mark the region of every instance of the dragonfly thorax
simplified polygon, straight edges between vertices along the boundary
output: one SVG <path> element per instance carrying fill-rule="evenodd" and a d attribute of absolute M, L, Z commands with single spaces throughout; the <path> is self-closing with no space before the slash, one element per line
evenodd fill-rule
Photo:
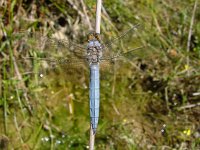
<path fill-rule="evenodd" d="M 87 59 L 89 63 L 90 64 L 95 63 L 99 63 L 101 59 L 102 55 L 102 47 L 101 43 L 97 40 L 90 40 L 87 47 Z"/>

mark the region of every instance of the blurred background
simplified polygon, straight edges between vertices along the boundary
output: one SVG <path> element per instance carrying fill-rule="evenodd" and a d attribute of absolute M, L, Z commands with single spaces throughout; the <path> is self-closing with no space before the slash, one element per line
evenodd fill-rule
<path fill-rule="evenodd" d="M 182 150 L 187 149 L 195 150 L 200 149 L 200 44 L 200 17 L 199 4 L 194 0 L 139 0 L 107 0 L 103 1 L 101 31 L 101 41 L 108 41 L 124 32 L 135 24 L 141 24 L 134 33 L 123 41 L 124 47 L 135 47 L 139 45 L 146 46 L 123 58 L 122 63 L 115 63 L 111 69 L 101 68 L 101 87 L 100 116 L 95 145 L 97 150 L 110 150 L 159 149 L 165 150 L 172 149 Z M 38 57 L 42 55 L 39 50 L 42 42 L 41 37 L 47 37 L 51 35 L 82 45 L 87 42 L 87 34 L 94 29 L 95 19 L 96 1 L 90 0 L 45 0 L 0 0 L 0 7 L 0 116 L 0 149 L 18 149 L 22 150 L 37 149 L 47 150 L 78 149 L 88 149 L 90 120 L 89 119 L 89 71 L 87 65 L 82 65 L 81 69 L 77 67 L 70 71 L 63 66 L 53 69 L 49 66 L 48 61 L 41 63 L 35 60 L 21 59 L 27 57 Z M 61 55 L 65 56 L 65 48 L 61 47 Z M 41 69 L 45 74 L 40 74 Z"/>

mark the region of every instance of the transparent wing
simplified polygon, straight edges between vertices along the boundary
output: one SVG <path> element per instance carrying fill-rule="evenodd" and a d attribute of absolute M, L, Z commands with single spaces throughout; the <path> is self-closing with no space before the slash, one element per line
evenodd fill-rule
<path fill-rule="evenodd" d="M 19 61 L 25 65 L 29 66 L 29 68 L 26 72 L 39 74 L 43 76 L 43 75 L 52 71 L 61 70 L 61 69 L 70 74 L 76 73 L 78 69 L 88 68 L 87 64 L 86 55 L 86 47 L 84 46 L 69 40 L 64 36 L 59 36 L 55 34 L 51 33 L 37 33 L 39 32 L 34 33 L 26 31 L 21 31 L 23 32 L 16 33 L 14 37 L 16 38 L 19 43 L 17 53 L 17 61 Z M 114 65 L 116 61 L 121 59 L 123 55 L 123 57 L 130 59 L 135 56 L 135 50 L 139 51 L 143 50 L 143 45 L 140 39 L 140 37 L 136 29 L 139 27 L 136 25 L 117 37 L 112 40 L 108 42 L 103 43 L 103 49 L 104 47 L 102 61 L 100 64 L 102 71 L 110 69 Z M 33 69 L 35 65 L 39 69 Z"/>
<path fill-rule="evenodd" d="M 112 39 L 108 41 L 106 41 L 101 45 L 103 45 L 105 57 L 108 56 L 115 56 L 124 53 L 128 53 L 126 52 L 131 51 L 144 46 L 141 39 L 138 31 L 141 29 L 141 25 L 138 24 L 134 26 L 127 30 L 123 33 Z"/>
<path fill-rule="evenodd" d="M 67 37 L 62 34 L 52 33 L 46 33 L 35 32 L 21 31 L 17 33 L 16 33 L 14 37 L 17 37 L 21 42 L 22 46 L 27 47 L 33 50 L 38 54 L 42 56 L 47 56 L 51 58 L 52 57 L 57 58 L 69 56 L 75 56 L 78 58 L 82 58 L 85 56 L 86 52 L 86 47 L 83 45 L 79 45 L 79 44 L 69 40 Z"/>
<path fill-rule="evenodd" d="M 109 65 L 107 66 L 112 66 L 116 61 L 120 60 L 123 58 L 131 60 L 132 59 L 136 57 L 137 57 L 137 53 L 141 53 L 139 52 L 148 50 L 145 48 L 147 47 L 144 43 L 143 45 L 143 41 L 141 38 L 139 33 L 139 29 L 142 27 L 138 25 L 136 25 L 134 26 L 123 33 L 115 38 L 107 42 L 104 42 L 103 45 L 103 51 L 102 62 L 107 62 L 105 61 L 111 62 L 111 65 Z"/>
<path fill-rule="evenodd" d="M 17 43 L 16 50 L 16 62 L 25 67 L 22 68 L 26 68 L 25 74 L 29 73 L 33 74 L 37 74 L 41 76 L 43 76 L 48 73 L 52 71 L 65 70 L 66 73 L 71 74 L 75 73 L 79 68 L 79 70 L 85 68 L 83 67 L 87 65 L 86 54 L 86 48 L 83 46 L 70 41 L 66 38 L 59 39 L 59 37 L 54 35 L 55 34 L 49 34 L 33 33 L 24 31 L 22 32 L 17 33 L 13 36 L 16 38 L 16 45 Z"/>

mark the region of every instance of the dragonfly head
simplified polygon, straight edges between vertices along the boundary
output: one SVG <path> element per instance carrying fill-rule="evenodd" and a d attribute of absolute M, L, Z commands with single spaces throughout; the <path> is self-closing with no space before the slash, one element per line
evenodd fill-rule
<path fill-rule="evenodd" d="M 93 31 L 89 33 L 87 37 L 88 41 L 92 41 L 97 40 L 100 42 L 100 34 L 96 33 Z"/>

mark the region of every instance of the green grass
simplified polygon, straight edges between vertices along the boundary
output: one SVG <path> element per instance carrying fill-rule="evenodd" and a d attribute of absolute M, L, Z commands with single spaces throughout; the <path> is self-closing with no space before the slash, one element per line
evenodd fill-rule
<path fill-rule="evenodd" d="M 200 61 L 200 26 L 198 4 L 195 16 L 190 48 L 187 53 L 187 42 L 194 4 L 194 0 L 180 1 L 165 1 L 155 0 L 129 1 L 112 0 L 104 2 L 101 27 L 102 39 L 109 40 L 119 35 L 132 26 L 139 23 L 141 27 L 128 39 L 124 39 L 123 43 L 124 47 L 135 47 L 145 44 L 145 48 L 136 51 L 123 57 L 111 70 L 101 72 L 101 91 L 100 118 L 95 143 L 96 149 L 122 150 L 147 149 L 198 149 L 200 145 L 199 117 L 200 107 L 183 108 L 185 106 L 199 103 Z M 50 35 L 60 29 L 60 24 L 66 29 L 65 35 L 71 40 L 82 43 L 86 40 L 86 35 L 89 31 L 88 23 L 80 2 L 70 4 L 68 1 L 51 1 L 49 3 L 40 1 L 32 3 L 20 1 L 2 2 L 4 6 L 0 6 L 0 65 L 0 149 L 73 149 L 88 149 L 89 131 L 89 73 L 86 65 L 80 69 L 69 70 L 63 66 L 51 70 L 49 64 L 45 69 L 45 64 L 35 59 L 31 61 L 21 58 L 26 57 L 32 57 L 36 58 L 43 57 L 41 50 L 42 40 L 38 48 L 36 39 L 46 34 Z M 88 12 L 87 16 L 94 28 L 95 16 L 95 1 L 85 0 L 85 4 Z M 41 70 L 46 73 L 42 79 L 39 75 Z M 61 55 L 66 56 L 64 48 Z M 50 48 L 48 55 L 53 51 Z M 189 56 L 189 65 L 186 63 Z M 190 75 L 187 75 L 189 69 Z"/>

